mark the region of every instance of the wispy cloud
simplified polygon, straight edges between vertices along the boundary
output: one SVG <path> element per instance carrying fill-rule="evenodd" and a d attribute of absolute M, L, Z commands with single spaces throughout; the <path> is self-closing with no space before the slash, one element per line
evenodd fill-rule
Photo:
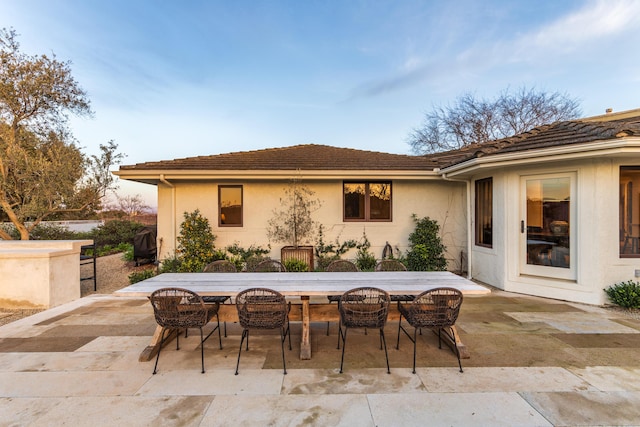
<path fill-rule="evenodd" d="M 640 28 L 640 1 L 630 0 L 595 0 L 586 2 L 582 8 L 571 12 L 547 24 L 509 39 L 495 40 L 491 43 L 477 41 L 471 38 L 465 49 L 451 55 L 449 59 L 437 59 L 427 60 L 415 54 L 405 59 L 395 74 L 375 81 L 367 82 L 353 89 L 348 100 L 373 97 L 405 89 L 440 79 L 447 80 L 458 73 L 478 73 L 511 64 L 538 63 L 544 58 L 546 62 L 552 58 L 567 55 L 573 52 L 593 52 L 594 45 L 602 42 L 608 45 L 612 38 L 620 36 L 638 38 L 638 28 Z"/>

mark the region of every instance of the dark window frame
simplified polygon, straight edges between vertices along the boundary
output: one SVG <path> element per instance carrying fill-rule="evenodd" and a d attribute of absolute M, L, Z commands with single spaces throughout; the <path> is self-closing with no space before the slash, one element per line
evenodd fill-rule
<path fill-rule="evenodd" d="M 493 177 L 487 178 L 479 179 L 475 181 L 475 228 L 474 232 L 475 240 L 475 245 L 480 247 L 493 248 L 492 236 L 493 224 Z M 486 220 L 487 216 L 489 219 L 489 224 L 487 225 Z"/>
<path fill-rule="evenodd" d="M 393 222 L 393 186 L 392 181 L 343 181 L 342 189 L 343 213 L 343 222 Z M 379 219 L 371 218 L 370 187 L 373 184 L 384 184 L 389 186 L 389 218 Z M 349 184 L 361 184 L 365 186 L 364 205 L 363 209 L 364 211 L 364 218 L 348 218 L 346 215 L 346 210 L 347 204 L 345 198 L 345 185 Z"/>
<path fill-rule="evenodd" d="M 244 190 L 243 185 L 218 185 L 218 227 L 243 227 L 244 207 Z M 224 224 L 222 221 L 223 210 L 222 201 L 222 190 L 229 188 L 240 188 L 240 222 L 231 224 Z"/>

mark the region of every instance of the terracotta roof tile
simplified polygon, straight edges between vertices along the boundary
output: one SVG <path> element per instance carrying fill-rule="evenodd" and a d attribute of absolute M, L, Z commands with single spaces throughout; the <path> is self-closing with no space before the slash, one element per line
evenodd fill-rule
<path fill-rule="evenodd" d="M 429 170 L 434 168 L 436 164 L 424 156 L 410 156 L 334 147 L 324 145 L 308 144 L 288 147 L 229 153 L 216 155 L 194 157 L 163 161 L 139 163 L 134 165 L 122 165 L 119 170 Z"/>

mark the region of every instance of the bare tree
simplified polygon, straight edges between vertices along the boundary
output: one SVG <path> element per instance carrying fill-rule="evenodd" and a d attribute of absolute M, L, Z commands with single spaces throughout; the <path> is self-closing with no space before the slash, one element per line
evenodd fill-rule
<path fill-rule="evenodd" d="M 98 205 L 108 189 L 113 188 L 115 181 L 109 171 L 111 166 L 120 162 L 123 156 L 115 152 L 117 145 L 112 141 L 100 146 L 100 155 L 85 156 L 76 145 L 67 125 L 68 113 L 79 115 L 92 115 L 87 95 L 71 75 L 70 64 L 45 55 L 29 56 L 21 52 L 13 30 L 0 29 L 0 209 L 19 231 L 21 239 L 28 240 L 30 231 L 48 216 L 62 212 L 76 212 Z M 0 229 L 0 239 L 11 239 L 10 235 Z"/>
<path fill-rule="evenodd" d="M 129 219 L 151 211 L 151 207 L 146 204 L 140 194 L 123 196 L 116 196 L 117 200 L 117 209 L 125 213 Z"/>
<path fill-rule="evenodd" d="M 495 100 L 479 99 L 469 93 L 464 94 L 456 99 L 453 105 L 436 107 L 430 112 L 425 114 L 424 122 L 410 134 L 408 142 L 415 154 L 423 154 L 458 149 L 468 145 L 504 138 L 525 132 L 537 126 L 578 117 L 581 113 L 578 100 L 558 92 L 549 93 L 523 87 L 513 92 L 505 90 Z"/>

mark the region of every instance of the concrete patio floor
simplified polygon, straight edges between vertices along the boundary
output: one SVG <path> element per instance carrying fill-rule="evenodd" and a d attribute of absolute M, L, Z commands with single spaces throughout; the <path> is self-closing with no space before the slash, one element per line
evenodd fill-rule
<path fill-rule="evenodd" d="M 392 371 L 388 376 L 376 332 L 349 331 L 344 373 L 339 375 L 340 353 L 336 348 L 337 326 L 332 323 L 330 336 L 325 335 L 326 323 L 312 324 L 312 360 L 298 359 L 300 325 L 292 323 L 294 351 L 286 351 L 288 375 L 283 375 L 279 338 L 269 334 L 251 336 L 250 351 L 242 354 L 239 376 L 233 375 L 240 338 L 239 326 L 231 323 L 221 351 L 214 336 L 205 343 L 205 374 L 200 373 L 199 333 L 180 338 L 180 352 L 172 342 L 161 353 L 157 375 L 152 375 L 153 362 L 139 362 L 137 357 L 150 340 L 156 326 L 148 300 L 94 295 L 0 327 L 0 426 L 142 426 L 155 425 L 186 426 L 297 425 L 344 426 L 502 426 L 640 425 L 640 321 L 602 308 L 494 291 L 489 296 L 465 297 L 457 327 L 463 341 L 469 348 L 471 359 L 462 359 L 464 373 L 458 372 L 456 356 L 446 347 L 438 349 L 437 337 L 429 332 L 419 337 L 417 373 L 411 374 L 412 342 L 401 336 L 400 350 L 396 350 L 397 322 L 390 322 L 385 330 Z"/>

